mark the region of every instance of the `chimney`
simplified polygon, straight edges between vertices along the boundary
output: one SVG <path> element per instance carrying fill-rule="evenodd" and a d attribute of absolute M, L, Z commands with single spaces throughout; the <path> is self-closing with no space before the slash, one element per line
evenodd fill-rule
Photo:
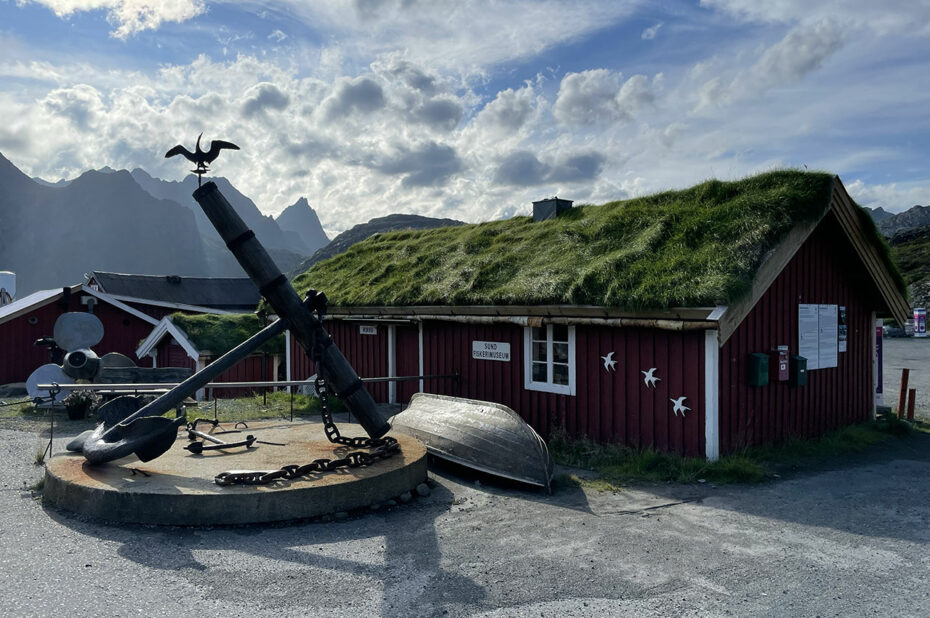
<path fill-rule="evenodd" d="M 553 197 L 542 200 L 533 202 L 533 221 L 536 222 L 557 218 L 562 213 L 572 208 L 572 200 L 561 199 L 557 197 Z"/>
<path fill-rule="evenodd" d="M 15 300 L 16 292 L 16 277 L 15 273 L 8 271 L 0 271 L 0 306 L 11 303 Z"/>

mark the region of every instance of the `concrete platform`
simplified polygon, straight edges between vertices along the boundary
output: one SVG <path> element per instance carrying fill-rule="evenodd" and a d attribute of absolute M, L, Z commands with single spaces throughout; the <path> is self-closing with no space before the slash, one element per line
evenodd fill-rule
<path fill-rule="evenodd" d="M 185 434 L 180 435 L 170 451 L 145 464 L 133 456 L 96 466 L 88 465 L 82 455 L 71 453 L 56 455 L 47 462 L 43 498 L 53 505 L 79 514 L 116 522 L 198 526 L 261 523 L 309 518 L 359 508 L 386 501 L 414 488 L 427 478 L 426 448 L 409 436 L 391 434 L 400 442 L 401 452 L 370 466 L 312 475 L 262 486 L 218 486 L 213 478 L 225 470 L 274 470 L 290 464 L 303 465 L 315 459 L 340 457 L 351 450 L 327 442 L 320 423 L 289 423 L 282 421 L 253 422 L 240 434 L 225 434 L 218 437 L 231 442 L 252 434 L 259 440 L 286 443 L 284 447 L 257 444 L 251 449 L 237 448 L 194 455 L 183 448 L 188 442 Z M 340 423 L 341 434 L 349 436 L 366 435 L 359 425 Z"/>

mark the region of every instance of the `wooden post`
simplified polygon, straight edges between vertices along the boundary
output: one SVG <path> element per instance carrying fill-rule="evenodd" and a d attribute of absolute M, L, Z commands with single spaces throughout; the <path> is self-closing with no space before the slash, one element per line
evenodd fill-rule
<path fill-rule="evenodd" d="M 907 417 L 907 420 L 912 421 L 914 420 L 915 406 L 916 393 L 916 389 L 911 388 L 908 392 Z"/>
<path fill-rule="evenodd" d="M 907 401 L 907 397 L 909 373 L 909 368 L 903 368 L 900 386 L 897 412 L 898 418 L 905 418 L 905 408 Z"/>

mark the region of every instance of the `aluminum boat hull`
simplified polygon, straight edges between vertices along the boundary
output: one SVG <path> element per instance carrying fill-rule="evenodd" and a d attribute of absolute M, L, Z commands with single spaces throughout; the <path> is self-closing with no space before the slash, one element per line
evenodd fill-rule
<path fill-rule="evenodd" d="M 428 452 L 440 458 L 493 475 L 549 489 L 553 472 L 553 463 L 544 440 L 515 411 L 499 403 L 422 393 L 413 394 L 409 407 L 389 420 L 395 430 L 417 438 L 426 445 Z"/>

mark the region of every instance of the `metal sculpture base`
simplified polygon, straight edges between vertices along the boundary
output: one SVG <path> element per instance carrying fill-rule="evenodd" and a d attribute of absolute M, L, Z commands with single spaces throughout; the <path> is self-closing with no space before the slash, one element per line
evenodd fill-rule
<path fill-rule="evenodd" d="M 283 443 L 287 446 L 263 445 L 246 450 L 238 448 L 195 455 L 183 448 L 189 441 L 180 437 L 165 455 L 145 464 L 132 456 L 98 466 L 88 464 L 80 454 L 67 453 L 53 457 L 47 462 L 44 493 L 46 503 L 78 514 L 108 521 L 166 525 L 199 526 L 248 524 L 307 519 L 382 503 L 413 489 L 427 478 L 426 448 L 414 438 L 397 435 L 402 451 L 392 457 L 367 467 L 340 470 L 262 486 L 218 486 L 213 479 L 218 473 L 235 469 L 270 470 L 291 464 L 302 464 L 320 458 L 335 458 L 345 454 L 347 448 L 327 442 L 318 423 L 293 424 L 274 421 L 250 423 L 248 431 L 263 440 Z M 347 434 L 359 434 L 362 430 L 358 425 L 340 424 Z"/>

